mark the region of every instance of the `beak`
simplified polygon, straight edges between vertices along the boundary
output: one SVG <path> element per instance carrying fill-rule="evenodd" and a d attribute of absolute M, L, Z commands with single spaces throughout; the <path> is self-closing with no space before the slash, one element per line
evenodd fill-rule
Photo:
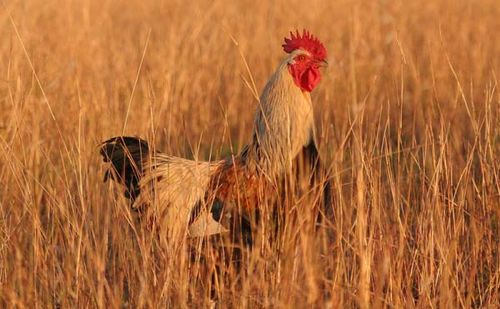
<path fill-rule="evenodd" d="M 325 60 L 319 60 L 321 61 L 317 61 L 318 66 L 321 67 L 325 68 L 328 67 L 328 62 Z"/>

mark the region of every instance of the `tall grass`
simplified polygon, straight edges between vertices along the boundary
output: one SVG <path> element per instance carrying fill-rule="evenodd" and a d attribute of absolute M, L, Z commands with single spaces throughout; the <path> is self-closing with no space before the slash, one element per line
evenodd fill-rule
<path fill-rule="evenodd" d="M 369 1 L 133 1 L 89 0 L 79 1 L 30 0 L 0 2 L 0 304 L 15 307 L 194 307 L 215 305 L 223 307 L 392 307 L 447 308 L 500 307 L 500 98 L 497 81 L 500 70 L 500 4 L 497 0 Z M 298 198 L 285 210 L 290 219 L 275 242 L 262 244 L 244 256 L 244 272 L 220 262 L 222 251 L 206 249 L 202 260 L 193 263 L 187 252 L 173 253 L 155 249 L 155 236 L 137 224 L 118 188 L 102 183 L 103 169 L 96 146 L 106 138 L 124 133 L 149 138 L 159 149 L 172 155 L 213 159 L 238 151 L 250 136 L 256 101 L 252 92 L 252 79 L 260 90 L 283 55 L 280 45 L 284 36 L 294 28 L 306 28 L 323 40 L 329 51 L 330 65 L 313 97 L 322 154 L 327 160 L 333 181 L 334 218 L 319 232 L 312 227 L 308 203 Z"/>

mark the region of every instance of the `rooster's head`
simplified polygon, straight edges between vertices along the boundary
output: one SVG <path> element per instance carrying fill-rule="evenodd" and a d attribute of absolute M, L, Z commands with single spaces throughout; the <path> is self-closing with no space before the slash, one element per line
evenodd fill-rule
<path fill-rule="evenodd" d="M 307 31 L 305 29 L 301 35 L 297 30 L 295 34 L 290 32 L 291 38 L 285 38 L 285 43 L 282 45 L 285 52 L 290 54 L 288 61 L 288 65 L 289 71 L 293 78 L 296 85 L 304 91 L 310 92 L 317 86 L 321 79 L 319 68 L 327 65 L 327 51 L 323 44 L 315 37 Z"/>

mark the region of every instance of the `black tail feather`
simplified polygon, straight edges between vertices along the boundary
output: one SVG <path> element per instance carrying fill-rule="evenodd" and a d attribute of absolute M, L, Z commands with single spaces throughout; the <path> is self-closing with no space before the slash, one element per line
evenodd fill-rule
<path fill-rule="evenodd" d="M 143 163 L 148 159 L 149 153 L 149 147 L 147 141 L 141 139 L 136 137 L 119 136 L 109 139 L 101 144 L 100 154 L 102 155 L 104 162 L 109 162 L 111 165 L 104 175 L 104 182 L 111 178 L 125 186 L 125 196 L 133 202 L 140 193 L 139 182 L 143 172 Z"/>

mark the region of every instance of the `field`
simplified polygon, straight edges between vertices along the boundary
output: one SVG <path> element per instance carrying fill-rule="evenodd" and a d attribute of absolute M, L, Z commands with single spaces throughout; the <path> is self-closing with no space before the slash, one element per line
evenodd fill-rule
<path fill-rule="evenodd" d="M 43 0 L 3 1 L 0 9 L 0 307 L 38 308 L 109 307 L 176 307 L 381 308 L 499 308 L 500 301 L 500 4 L 497 0 L 367 1 L 346 0 L 334 1 L 238 1 Z M 237 153 L 250 137 L 257 102 L 256 97 L 284 55 L 280 44 L 290 30 L 307 28 L 326 44 L 330 63 L 319 86 L 312 94 L 321 153 L 329 165 L 333 182 L 334 218 L 317 231 L 311 228 L 307 202 L 290 201 L 298 211 L 273 244 L 264 242 L 246 254 L 242 271 L 216 260 L 217 249 L 207 248 L 207 261 L 192 262 L 187 252 L 168 253 L 155 247 L 156 238 L 137 222 L 117 187 L 103 181 L 104 167 L 98 153 L 99 142 L 122 133 L 147 138 L 164 152 L 189 158 L 214 159 Z M 217 272 L 206 270 L 218 264 Z"/>

